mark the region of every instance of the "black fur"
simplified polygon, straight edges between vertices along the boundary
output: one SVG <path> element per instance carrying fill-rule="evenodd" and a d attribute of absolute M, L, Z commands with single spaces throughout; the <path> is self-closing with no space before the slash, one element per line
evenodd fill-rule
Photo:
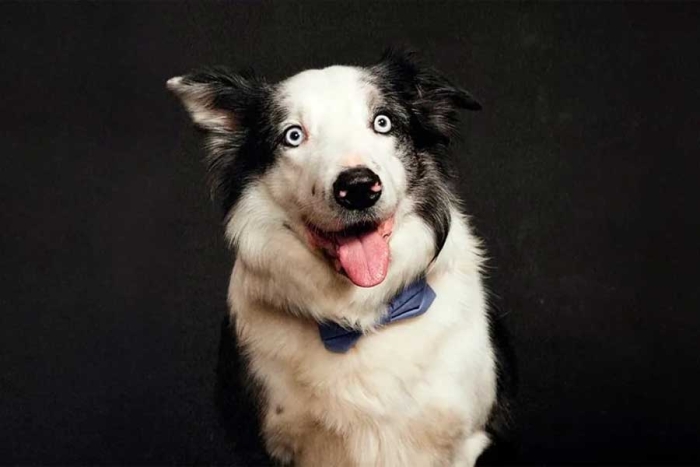
<path fill-rule="evenodd" d="M 460 109 L 480 110 L 481 106 L 469 92 L 451 83 L 437 71 L 420 63 L 412 52 L 391 49 L 385 52 L 380 62 L 372 68 L 380 79 L 376 84 L 385 91 L 385 95 L 405 105 L 411 119 L 411 136 L 418 151 L 439 149 L 444 150 L 448 145 L 458 122 Z"/>
<path fill-rule="evenodd" d="M 233 124 L 232 128 L 223 127 L 215 130 L 202 128 L 209 147 L 209 152 L 206 158 L 209 176 L 209 183 L 213 198 L 220 204 L 224 216 L 229 213 L 248 184 L 264 173 L 274 162 L 277 142 L 276 123 L 282 118 L 280 109 L 276 106 L 272 97 L 275 88 L 251 73 L 238 74 L 223 68 L 201 70 L 184 77 L 183 84 L 193 84 L 206 86 L 210 97 L 210 107 L 227 113 Z"/>
<path fill-rule="evenodd" d="M 504 465 L 513 464 L 517 459 L 519 448 L 519 439 L 515 414 L 516 408 L 518 381 L 517 362 L 509 332 L 503 321 L 504 314 L 500 313 L 493 305 L 490 311 L 490 337 L 495 353 L 495 359 L 497 363 L 497 391 L 496 402 L 490 414 L 486 429 L 492 441 L 491 445 L 479 458 L 479 465 Z"/>
<path fill-rule="evenodd" d="M 380 62 L 370 69 L 375 78 L 372 82 L 381 89 L 389 112 L 400 124 L 398 129 L 406 147 L 406 163 L 409 174 L 409 191 L 417 201 L 417 212 L 433 229 L 435 236 L 435 257 L 444 245 L 451 222 L 449 211 L 453 173 L 446 154 L 457 123 L 460 109 L 480 110 L 481 106 L 470 93 L 452 84 L 435 70 L 420 64 L 410 52 L 389 49 L 383 56 Z"/>
<path fill-rule="evenodd" d="M 252 378 L 249 370 L 248 358 L 238 344 L 233 324 L 227 314 L 222 323 L 217 368 L 216 401 L 220 416 L 220 420 L 233 446 L 234 452 L 248 465 L 273 465 L 262 443 L 260 422 L 265 399 L 265 394 L 262 386 Z"/>

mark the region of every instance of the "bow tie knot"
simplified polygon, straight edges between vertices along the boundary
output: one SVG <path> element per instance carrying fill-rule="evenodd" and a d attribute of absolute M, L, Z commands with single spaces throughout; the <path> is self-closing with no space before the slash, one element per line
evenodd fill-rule
<path fill-rule="evenodd" d="M 389 303 L 387 313 L 382 317 L 381 324 L 386 325 L 393 322 L 418 316 L 426 312 L 436 297 L 435 293 L 423 277 L 404 289 Z M 327 350 L 337 353 L 344 353 L 354 346 L 363 333 L 359 330 L 346 328 L 332 322 L 318 324 L 320 336 Z"/>

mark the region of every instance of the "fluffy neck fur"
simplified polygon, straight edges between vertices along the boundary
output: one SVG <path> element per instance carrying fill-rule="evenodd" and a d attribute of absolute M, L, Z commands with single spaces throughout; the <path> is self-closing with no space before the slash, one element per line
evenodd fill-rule
<path fill-rule="evenodd" d="M 378 286 L 368 289 L 356 287 L 330 269 L 326 259 L 308 249 L 303 240 L 303 228 L 300 223 L 288 221 L 286 213 L 274 203 L 261 183 L 250 187 L 230 216 L 226 228 L 226 236 L 238 254 L 232 277 L 229 298 L 232 309 L 241 309 L 236 304 L 243 301 L 281 312 L 289 313 L 319 321 L 332 321 L 366 331 L 375 330 L 388 301 L 404 287 L 426 272 L 429 277 L 450 270 L 457 258 L 468 259 L 467 264 L 480 265 L 480 259 L 477 242 L 469 233 L 464 219 L 454 206 L 450 208 L 453 224 L 441 254 L 433 261 L 435 252 L 434 233 L 414 211 L 411 200 L 407 199 L 397 213 L 395 226 L 391 241 L 392 262 L 386 279 Z M 451 237 L 459 237 L 464 244 L 458 246 Z"/>

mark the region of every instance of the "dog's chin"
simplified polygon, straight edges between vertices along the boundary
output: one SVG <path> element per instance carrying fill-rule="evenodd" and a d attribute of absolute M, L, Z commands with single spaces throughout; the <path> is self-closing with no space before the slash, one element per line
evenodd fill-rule
<path fill-rule="evenodd" d="M 322 252 L 337 273 L 344 275 L 354 284 L 360 287 L 373 287 L 383 282 L 387 275 L 390 258 L 389 240 L 393 231 L 394 215 L 382 221 L 347 225 L 342 229 L 331 231 L 324 230 L 309 222 L 305 222 L 308 241 L 311 248 Z"/>

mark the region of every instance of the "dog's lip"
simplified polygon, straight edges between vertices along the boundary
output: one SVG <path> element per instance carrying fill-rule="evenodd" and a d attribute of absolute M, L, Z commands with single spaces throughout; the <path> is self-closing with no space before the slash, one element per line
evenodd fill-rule
<path fill-rule="evenodd" d="M 307 220 L 305 223 L 308 230 L 315 235 L 325 239 L 331 240 L 339 238 L 362 234 L 362 233 L 377 229 L 382 223 L 382 221 L 366 222 L 351 224 L 337 230 L 324 230 Z"/>
<path fill-rule="evenodd" d="M 321 250 L 333 259 L 337 258 L 336 250 L 339 240 L 352 236 L 356 236 L 374 230 L 379 230 L 382 237 L 386 240 L 392 235 L 395 215 L 393 214 L 385 219 L 372 222 L 364 222 L 348 225 L 341 229 L 330 231 L 322 229 L 305 218 L 304 223 L 306 229 L 309 242 L 313 248 Z M 337 270 L 337 263 L 335 265 Z"/>
<path fill-rule="evenodd" d="M 304 220 L 305 227 L 311 234 L 322 239 L 330 241 L 335 241 L 340 238 L 359 235 L 363 233 L 378 229 L 383 229 L 382 235 L 386 237 L 390 235 L 393 228 L 394 215 L 392 215 L 383 220 L 363 222 L 347 225 L 339 230 L 325 230 L 319 227 L 308 220 Z"/>

